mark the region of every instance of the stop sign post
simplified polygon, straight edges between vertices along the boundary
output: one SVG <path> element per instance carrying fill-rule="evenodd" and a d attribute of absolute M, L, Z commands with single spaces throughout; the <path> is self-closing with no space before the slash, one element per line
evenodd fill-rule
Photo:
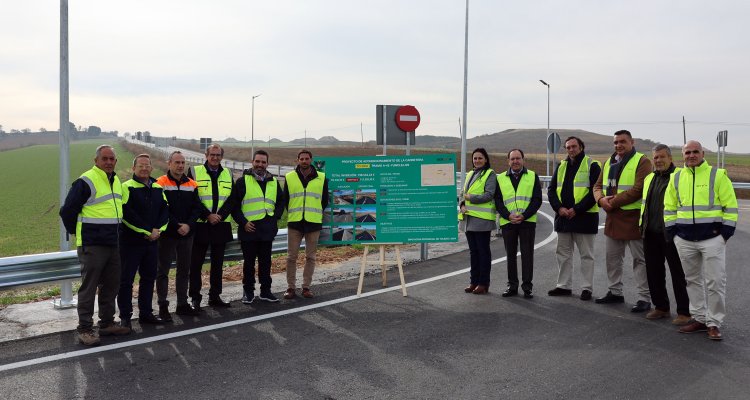
<path fill-rule="evenodd" d="M 414 106 L 406 105 L 398 109 L 395 116 L 395 122 L 400 129 L 406 133 L 407 144 L 406 155 L 410 155 L 410 138 L 409 133 L 414 132 L 419 125 L 421 120 L 418 110 Z"/>

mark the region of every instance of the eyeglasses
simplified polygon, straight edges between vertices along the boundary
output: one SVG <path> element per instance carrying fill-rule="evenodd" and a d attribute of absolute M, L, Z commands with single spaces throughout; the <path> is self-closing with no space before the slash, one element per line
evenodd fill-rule
<path fill-rule="evenodd" d="M 699 154 L 700 152 L 700 150 L 687 150 L 689 151 L 684 151 L 685 156 L 686 155 L 693 154 Z"/>

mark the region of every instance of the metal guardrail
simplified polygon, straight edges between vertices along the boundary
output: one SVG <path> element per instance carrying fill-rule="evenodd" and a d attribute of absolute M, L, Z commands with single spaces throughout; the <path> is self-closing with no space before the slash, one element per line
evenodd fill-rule
<path fill-rule="evenodd" d="M 80 264 L 75 250 L 70 251 L 17 256 L 0 258 L 0 290 L 60 281 L 81 279 Z M 224 260 L 241 260 L 243 256 L 240 244 L 235 235 L 234 240 L 228 243 L 225 252 Z M 272 252 L 276 254 L 286 252 L 287 248 L 287 229 L 280 229 L 272 245 Z M 208 255 L 205 262 L 210 262 Z"/>

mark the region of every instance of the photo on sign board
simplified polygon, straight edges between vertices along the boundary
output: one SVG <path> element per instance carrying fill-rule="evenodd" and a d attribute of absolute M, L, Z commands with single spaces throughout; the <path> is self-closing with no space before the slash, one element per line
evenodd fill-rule
<path fill-rule="evenodd" d="M 354 209 L 341 207 L 337 207 L 332 210 L 332 217 L 334 225 L 342 223 L 347 223 L 351 224 L 354 220 Z"/>
<path fill-rule="evenodd" d="M 357 191 L 356 200 L 356 204 L 377 204 L 376 189 L 361 189 Z"/>
<path fill-rule="evenodd" d="M 355 213 L 356 217 L 356 222 L 365 223 L 376 223 L 376 208 L 373 206 L 366 206 L 364 207 L 357 207 Z"/>
<path fill-rule="evenodd" d="M 324 226 L 321 230 L 319 236 L 319 241 L 329 241 L 331 240 L 332 228 L 329 226 Z"/>
<path fill-rule="evenodd" d="M 334 190 L 333 192 L 334 204 L 339 205 L 350 205 L 354 204 L 355 200 L 354 190 Z"/>
<path fill-rule="evenodd" d="M 340 226 L 335 226 L 331 228 L 331 237 L 327 240 L 336 241 L 352 241 L 354 238 L 354 229 L 353 225 L 344 225 Z"/>
<path fill-rule="evenodd" d="M 356 233 L 356 237 L 355 235 L 357 241 L 376 241 L 376 225 L 362 225 L 356 228 Z"/>

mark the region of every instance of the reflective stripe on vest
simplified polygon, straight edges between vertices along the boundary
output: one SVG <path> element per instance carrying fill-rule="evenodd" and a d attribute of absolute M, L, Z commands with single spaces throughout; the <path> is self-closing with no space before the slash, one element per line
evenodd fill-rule
<path fill-rule="evenodd" d="M 732 196 L 734 189 L 729 187 L 732 192 L 725 197 L 734 199 L 734 204 L 717 204 L 717 198 L 722 197 L 717 193 L 716 178 L 723 179 L 726 174 L 726 170 L 712 167 L 705 160 L 704 163 L 694 168 L 686 168 L 675 171 L 671 182 L 674 186 L 677 202 L 677 210 L 665 210 L 665 226 L 672 226 L 679 224 L 721 223 L 725 225 L 735 227 L 738 216 L 738 209 L 736 205 L 736 197 Z M 695 190 L 696 186 L 702 189 Z"/>
<path fill-rule="evenodd" d="M 511 214 L 522 214 L 529 205 L 533 194 L 534 185 L 536 180 L 534 172 L 527 169 L 525 174 L 522 174 L 518 185 L 518 190 L 514 189 L 511 179 L 507 171 L 501 174 L 497 175 L 499 186 L 499 190 L 501 191 L 505 206 Z M 536 213 L 525 221 L 533 222 L 537 222 L 537 215 Z M 510 221 L 501 217 L 500 224 L 502 226 L 509 223 Z"/>
<path fill-rule="evenodd" d="M 197 189 L 200 201 L 211 213 L 214 210 L 212 185 L 211 177 L 204 165 L 193 166 L 194 177 L 197 184 Z M 232 178 L 228 169 L 223 168 L 217 179 L 218 195 L 218 202 L 216 206 L 217 213 L 231 194 L 232 184 Z M 224 222 L 232 221 L 229 215 Z M 205 219 L 199 219 L 198 222 L 205 222 Z"/>
<path fill-rule="evenodd" d="M 636 171 L 642 157 L 644 157 L 644 154 L 636 152 L 622 169 L 619 179 L 615 182 L 609 182 L 609 173 L 611 158 L 608 158 L 604 165 L 602 175 L 602 185 L 606 187 L 617 185 L 617 194 L 621 193 L 632 188 L 635 185 Z M 623 210 L 640 210 L 642 201 L 642 199 L 640 198 L 633 202 L 620 207 Z"/>
<path fill-rule="evenodd" d="M 575 205 L 577 204 L 591 191 L 589 174 L 592 163 L 593 164 L 599 165 L 599 162 L 591 159 L 587 154 L 582 160 L 575 175 L 573 183 L 573 192 Z M 561 196 L 562 188 L 566 174 L 566 170 L 569 163 L 565 159 L 560 163 L 557 175 L 557 186 L 556 190 L 559 201 L 562 201 Z M 595 203 L 591 208 L 585 211 L 591 213 L 598 213 L 599 207 Z"/>
<path fill-rule="evenodd" d="M 274 216 L 275 202 L 277 195 L 277 180 L 273 178 L 267 182 L 264 194 L 260 184 L 251 176 L 245 174 L 244 179 L 246 190 L 245 195 L 241 204 L 241 210 L 243 214 L 248 221 L 254 221 L 262 219 L 267 215 Z"/>
<path fill-rule="evenodd" d="M 122 214 L 122 187 L 119 179 L 116 175 L 111 186 L 106 173 L 96 166 L 80 175 L 80 179 L 88 185 L 90 190 L 90 195 L 77 218 L 76 231 L 76 246 L 82 246 L 83 240 L 82 236 L 83 228 L 83 224 L 93 224 L 98 225 L 107 224 L 116 225 L 121 222 Z"/>
<path fill-rule="evenodd" d="M 325 173 L 317 172 L 316 178 L 308 182 L 306 189 L 302 184 L 296 171 L 289 172 L 285 175 L 287 188 L 289 192 L 288 215 L 288 222 L 295 222 L 304 220 L 308 222 L 317 223 L 322 223 L 322 217 L 323 213 L 322 204 L 322 195 L 325 178 Z"/>
<path fill-rule="evenodd" d="M 466 215 L 468 215 L 486 220 L 495 221 L 496 217 L 496 212 L 494 200 L 483 203 L 473 203 L 467 200 L 464 203 L 466 210 Z M 479 195 L 483 195 L 487 180 L 491 174 L 491 170 L 488 168 L 483 171 L 481 176 L 467 189 L 464 186 L 464 191 L 466 194 Z M 474 169 L 467 174 L 465 181 L 465 186 L 468 185 L 474 173 Z M 462 220 L 463 215 L 459 212 L 459 220 Z"/>

